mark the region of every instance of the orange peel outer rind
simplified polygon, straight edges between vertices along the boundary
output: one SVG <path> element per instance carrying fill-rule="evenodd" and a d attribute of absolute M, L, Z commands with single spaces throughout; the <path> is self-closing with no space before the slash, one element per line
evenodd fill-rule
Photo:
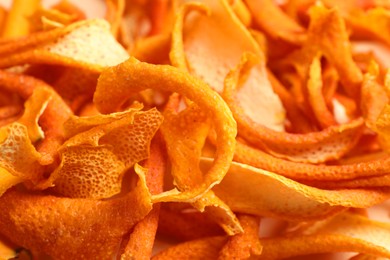
<path fill-rule="evenodd" d="M 122 113 L 115 113 L 108 115 L 99 115 L 88 118 L 77 118 L 73 117 L 69 123 L 65 124 L 66 132 L 71 135 L 80 130 L 81 132 L 68 139 L 59 150 L 61 157 L 61 164 L 52 175 L 55 183 L 55 190 L 64 196 L 84 198 L 107 198 L 120 192 L 123 178 L 125 171 L 141 160 L 146 159 L 149 155 L 149 148 L 151 140 L 162 122 L 162 117 L 156 109 L 152 109 L 148 111 L 140 111 L 137 109 L 131 109 Z"/>
<path fill-rule="evenodd" d="M 3 234 L 8 237 L 15 243 L 36 252 L 42 252 L 56 259 L 76 259 L 85 258 L 112 259 L 115 255 L 122 239 L 138 221 L 142 220 L 152 209 L 150 194 L 146 186 L 145 179 L 141 171 L 137 185 L 132 191 L 122 197 L 106 201 L 83 199 L 60 198 L 49 195 L 27 193 L 14 190 L 10 190 L 0 198 L 0 208 L 3 213 L 0 217 L 0 228 Z"/>

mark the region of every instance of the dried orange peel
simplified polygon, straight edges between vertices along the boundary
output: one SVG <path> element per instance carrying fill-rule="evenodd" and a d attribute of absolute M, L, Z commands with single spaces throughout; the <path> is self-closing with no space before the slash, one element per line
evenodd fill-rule
<path fill-rule="evenodd" d="M 346 251 L 359 253 L 354 259 L 390 258 L 388 215 L 383 222 L 373 220 L 372 213 L 379 208 L 387 212 L 390 195 L 390 119 L 389 29 L 390 5 L 382 1 L 296 0 L 292 1 L 212 0 L 179 1 L 161 0 L 106 0 L 99 3 L 106 6 L 104 18 L 88 19 L 89 14 L 66 0 L 48 8 L 39 7 L 36 0 L 26 2 L 15 0 L 10 10 L 0 9 L 0 99 L 0 257 L 31 255 L 35 258 L 74 259 L 276 259 Z M 167 239 L 166 249 L 161 251 L 160 242 Z M 98 0 L 91 0 L 91 8 Z"/>
<path fill-rule="evenodd" d="M 69 133 L 69 129 L 79 132 L 67 140 L 58 150 L 61 160 L 60 166 L 52 173 L 50 182 L 54 182 L 54 189 L 64 196 L 80 198 L 105 198 L 113 196 L 121 191 L 122 178 L 127 170 L 135 164 L 145 159 L 149 156 L 149 150 L 150 142 L 162 121 L 162 117 L 157 110 L 151 110 L 144 112 L 137 109 L 131 109 L 118 115 L 114 114 L 108 116 L 100 115 L 88 118 L 72 118 L 70 123 L 65 123 L 65 131 Z"/>

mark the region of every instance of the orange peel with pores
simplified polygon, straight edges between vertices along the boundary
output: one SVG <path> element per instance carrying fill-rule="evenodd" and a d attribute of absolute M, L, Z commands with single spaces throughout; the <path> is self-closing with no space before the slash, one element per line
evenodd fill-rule
<path fill-rule="evenodd" d="M 226 78 L 223 96 L 230 108 L 237 122 L 239 130 L 239 135 L 245 139 L 275 156 L 287 159 L 292 161 L 303 162 L 318 163 L 330 160 L 338 159 L 344 155 L 354 147 L 362 134 L 364 123 L 363 119 L 359 118 L 345 124 L 332 126 L 318 132 L 312 132 L 305 134 L 294 134 L 275 131 L 253 121 L 250 117 L 246 115 L 245 110 L 242 106 L 244 101 L 239 94 L 242 88 L 245 88 L 246 81 L 253 65 L 258 62 L 257 58 L 250 54 L 246 54 L 242 58 L 241 62 L 236 69 L 232 70 Z M 248 98 L 252 98 L 249 91 L 247 94 L 244 90 L 244 95 Z"/>
<path fill-rule="evenodd" d="M 223 200 L 233 211 L 261 216 L 266 216 L 289 220 L 313 220 L 327 217 L 333 215 L 342 211 L 349 207 L 360 208 L 366 208 L 383 202 L 390 197 L 390 188 L 386 187 L 373 189 L 354 189 L 324 190 L 301 184 L 292 180 L 274 173 L 249 166 L 249 165 L 233 162 L 227 174 L 221 183 L 213 188 L 214 193 Z M 205 169 L 210 166 L 210 160 L 204 157 L 201 161 L 201 166 Z M 255 188 L 261 185 L 261 189 Z"/>
<path fill-rule="evenodd" d="M 198 166 L 204 144 L 210 130 L 211 122 L 210 115 L 193 103 L 184 110 L 178 113 L 169 109 L 164 112 L 164 121 L 161 127 L 161 131 L 164 137 L 166 144 L 167 150 L 171 165 L 171 172 L 175 186 L 182 192 L 187 191 L 203 182 L 203 174 Z M 206 214 L 217 223 L 230 235 L 236 234 L 242 232 L 242 228 L 235 215 L 226 204 L 215 195 L 212 191 L 209 191 L 200 198 L 191 204 L 193 207 Z M 193 164 L 193 168 L 188 166 Z M 179 142 L 176 140 L 183 140 Z"/>
<path fill-rule="evenodd" d="M 93 198 L 97 199 L 110 197 L 120 192 L 122 185 L 122 179 L 126 171 L 135 164 L 145 159 L 149 156 L 149 149 L 151 140 L 162 122 L 162 117 L 156 109 L 149 110 L 144 112 L 137 109 L 130 109 L 125 112 L 106 116 L 104 115 L 99 115 L 88 118 L 73 118 L 71 123 L 65 125 L 65 131 L 69 133 L 69 129 L 75 128 L 80 132 L 67 140 L 59 149 L 61 161 L 60 165 L 51 176 L 50 182 L 55 184 L 54 190 L 64 196 L 80 198 Z"/>
<path fill-rule="evenodd" d="M 3 213 L 0 217 L 0 228 L 3 234 L 15 243 L 31 250 L 36 253 L 44 253 L 56 259 L 66 259 L 89 258 L 110 259 L 115 256 L 124 235 L 128 234 L 134 225 L 148 214 L 152 208 L 150 194 L 146 186 L 145 179 L 142 171 L 138 171 L 139 179 L 136 187 L 126 195 L 111 200 L 103 201 L 88 199 L 61 198 L 43 194 L 33 194 L 15 190 L 7 191 L 0 199 L 0 208 Z"/>
<path fill-rule="evenodd" d="M 209 88 L 209 86 L 202 81 L 180 70 L 170 66 L 162 65 L 153 65 L 137 61 L 136 59 L 132 58 L 123 63 L 106 70 L 100 76 L 94 97 L 94 101 L 97 107 L 101 112 L 105 113 L 119 110 L 121 105 L 136 92 L 150 88 L 159 90 L 176 92 L 191 100 L 195 103 L 203 110 L 208 111 L 213 118 L 218 142 L 214 163 L 212 168 L 205 174 L 203 182 L 189 190 L 184 192 L 180 192 L 176 189 L 153 196 L 153 202 L 170 201 L 179 201 L 194 202 L 215 185 L 219 183 L 227 172 L 234 153 L 236 130 L 236 124 L 226 104 L 218 94 Z"/>

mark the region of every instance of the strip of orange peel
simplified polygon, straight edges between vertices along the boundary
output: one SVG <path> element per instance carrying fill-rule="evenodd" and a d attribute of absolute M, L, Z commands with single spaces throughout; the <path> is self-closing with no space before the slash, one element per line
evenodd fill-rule
<path fill-rule="evenodd" d="M 252 167 L 248 165 L 233 162 L 227 174 L 221 183 L 213 188 L 214 193 L 223 200 L 234 212 L 238 212 L 289 220 L 312 220 L 324 218 L 344 210 L 349 207 L 360 208 L 366 208 L 383 202 L 390 197 L 390 188 L 386 187 L 373 189 L 354 189 L 324 190 L 305 185 L 271 172 Z M 201 161 L 201 165 L 204 170 L 210 166 L 211 160 L 204 157 Z"/>

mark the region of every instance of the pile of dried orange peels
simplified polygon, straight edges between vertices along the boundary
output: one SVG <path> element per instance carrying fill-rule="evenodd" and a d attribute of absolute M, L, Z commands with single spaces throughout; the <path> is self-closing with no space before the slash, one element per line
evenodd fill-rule
<path fill-rule="evenodd" d="M 292 0 L 288 1 L 256 0 L 206 0 L 202 1 L 160 0 L 105 0 L 106 12 L 104 19 L 88 19 L 82 10 L 65 0 L 45 9 L 39 0 L 14 0 L 10 9 L 0 9 L 0 258 L 74 259 L 282 259 L 297 256 L 341 252 L 355 252 L 353 259 L 373 259 L 390 258 L 390 222 L 374 220 L 366 209 L 386 202 L 390 197 L 390 64 L 390 4 L 385 1 Z M 282 228 L 266 236 L 260 234 L 269 218 L 277 220 Z M 173 241 L 168 248 L 156 250 L 156 236 Z"/>

